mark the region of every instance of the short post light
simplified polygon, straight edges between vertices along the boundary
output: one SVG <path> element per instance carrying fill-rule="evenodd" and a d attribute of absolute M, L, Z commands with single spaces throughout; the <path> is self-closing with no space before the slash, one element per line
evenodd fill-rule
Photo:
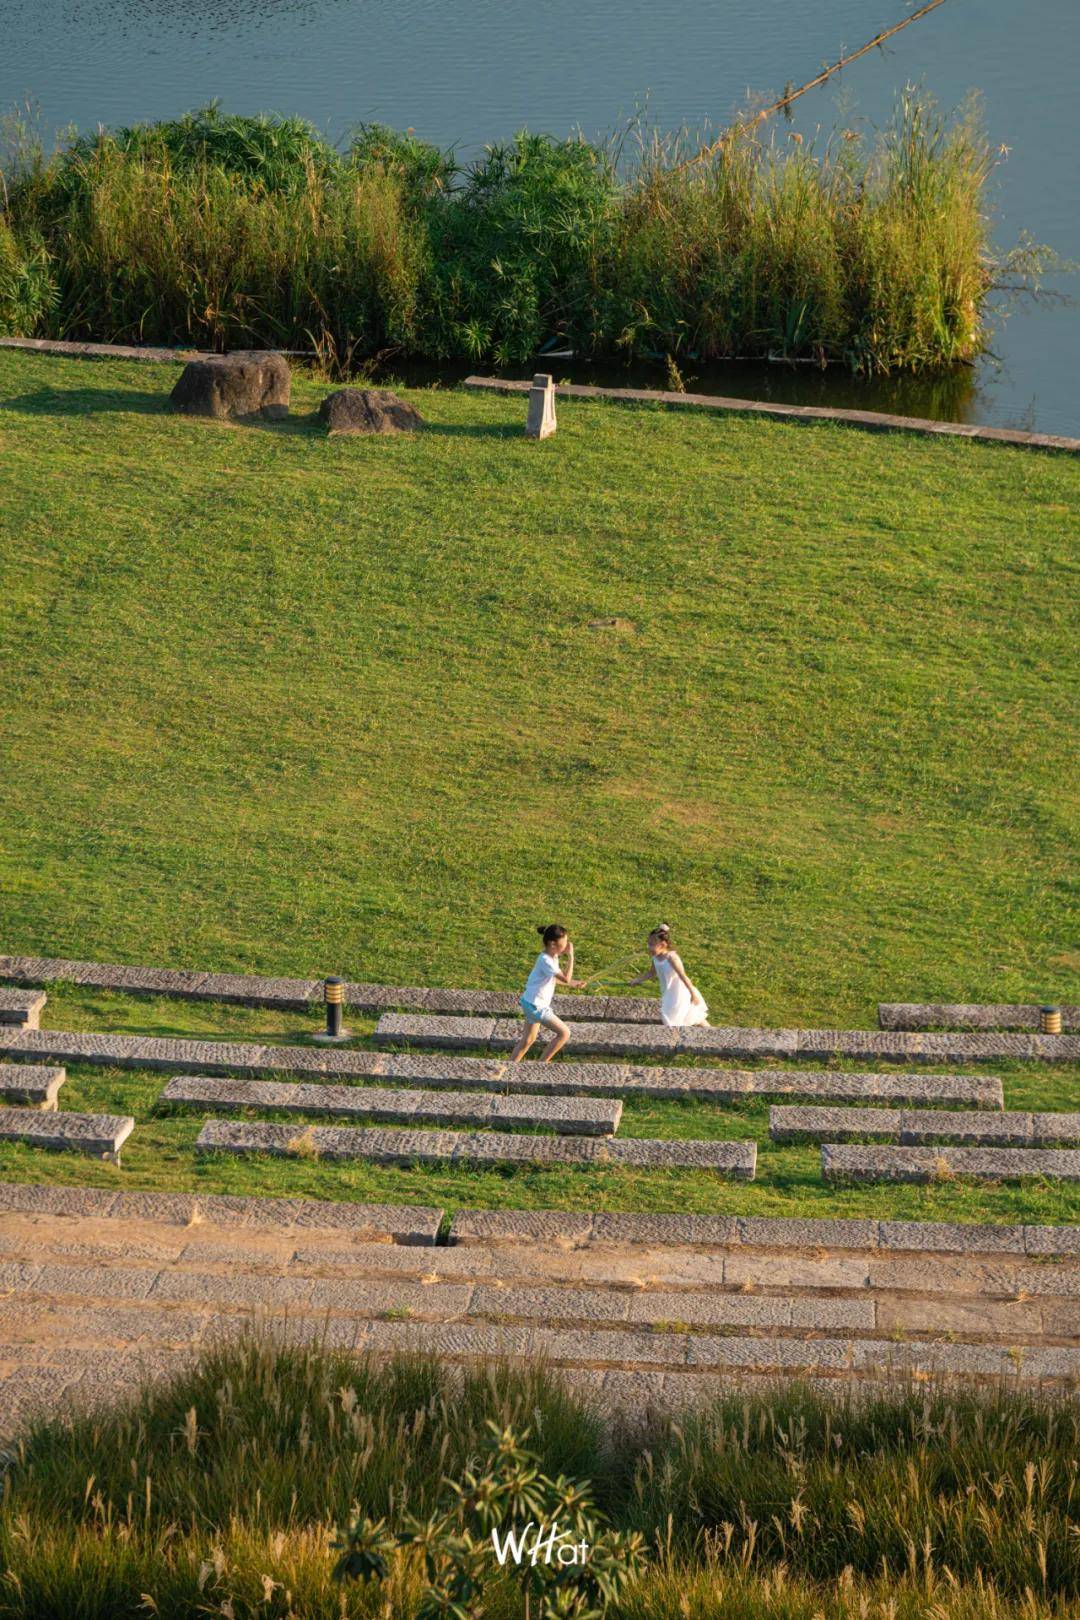
<path fill-rule="evenodd" d="M 324 998 L 326 1014 L 326 1024 L 325 1031 L 320 1031 L 312 1037 L 315 1041 L 324 1043 L 341 1042 L 349 1039 L 351 1033 L 343 1024 L 345 982 L 340 977 L 332 976 L 324 980 Z"/>
<path fill-rule="evenodd" d="M 1040 1028 L 1042 1033 L 1048 1035 L 1060 1035 L 1062 1031 L 1062 1014 L 1060 1006 L 1052 1005 L 1041 1005 L 1040 1010 Z"/>

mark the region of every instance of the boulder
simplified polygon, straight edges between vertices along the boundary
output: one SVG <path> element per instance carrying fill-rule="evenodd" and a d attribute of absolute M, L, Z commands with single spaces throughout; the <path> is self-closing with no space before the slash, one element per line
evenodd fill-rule
<path fill-rule="evenodd" d="M 260 351 L 237 351 L 229 354 L 203 356 L 187 363 L 171 395 L 172 407 L 183 413 L 220 419 L 240 419 L 260 416 L 273 419 L 288 416 L 292 376 L 287 361 L 279 353 Z"/>
<path fill-rule="evenodd" d="M 329 434 L 394 434 L 412 431 L 424 425 L 417 411 L 388 390 L 354 389 L 346 388 L 327 396 L 320 405 L 318 415 Z"/>

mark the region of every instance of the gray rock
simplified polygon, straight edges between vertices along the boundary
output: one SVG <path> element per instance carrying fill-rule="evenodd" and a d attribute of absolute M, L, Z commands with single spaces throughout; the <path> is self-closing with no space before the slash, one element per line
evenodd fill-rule
<path fill-rule="evenodd" d="M 388 390 L 343 388 L 322 399 L 317 415 L 329 435 L 378 434 L 386 435 L 414 431 L 424 425 L 416 409 Z"/>
<path fill-rule="evenodd" d="M 229 354 L 202 356 L 187 363 L 171 394 L 172 407 L 181 413 L 218 419 L 246 419 L 258 416 L 271 419 L 288 416 L 292 380 L 288 363 L 280 354 L 267 351 L 237 351 Z"/>

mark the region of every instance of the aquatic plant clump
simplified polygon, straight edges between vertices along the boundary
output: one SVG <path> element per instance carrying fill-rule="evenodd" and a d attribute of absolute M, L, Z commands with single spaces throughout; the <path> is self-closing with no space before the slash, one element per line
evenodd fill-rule
<path fill-rule="evenodd" d="M 680 140 L 643 139 L 631 160 L 585 141 L 522 133 L 467 166 L 414 135 L 362 124 L 340 153 L 300 119 L 233 117 L 212 108 L 169 122 L 74 138 L 53 156 L 13 165 L 4 178 L 0 216 L 19 239 L 41 244 L 41 268 L 56 297 L 23 298 L 15 322 L 26 335 L 232 347 L 283 346 L 362 358 L 390 351 L 405 358 L 522 363 L 554 339 L 589 357 L 816 360 L 863 374 L 930 371 L 973 360 L 988 342 L 987 302 L 999 268 L 990 249 L 985 189 L 994 161 L 972 113 L 944 119 L 927 99 L 906 92 L 888 129 L 870 138 L 845 129 L 818 148 L 753 121 L 732 126 L 718 142 L 691 158 Z"/>

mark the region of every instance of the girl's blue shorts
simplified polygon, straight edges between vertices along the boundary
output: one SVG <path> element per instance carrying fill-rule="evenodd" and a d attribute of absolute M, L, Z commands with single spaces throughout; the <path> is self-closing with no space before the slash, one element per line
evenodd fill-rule
<path fill-rule="evenodd" d="M 532 1002 L 523 997 L 519 1001 L 519 1005 L 527 1022 L 545 1025 L 550 1025 L 551 1014 L 549 1009 L 540 1009 Z"/>

